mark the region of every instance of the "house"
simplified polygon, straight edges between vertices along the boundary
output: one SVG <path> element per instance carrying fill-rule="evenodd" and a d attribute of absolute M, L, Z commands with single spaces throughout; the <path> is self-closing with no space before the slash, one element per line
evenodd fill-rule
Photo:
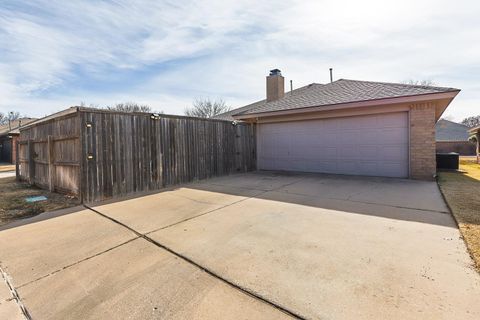
<path fill-rule="evenodd" d="M 31 118 L 19 118 L 21 119 L 14 120 L 9 123 L 0 126 L 0 162 L 16 163 L 16 143 L 20 134 L 19 129 L 24 126 L 36 120 L 37 119 Z"/>
<path fill-rule="evenodd" d="M 444 153 L 455 152 L 461 155 L 475 155 L 475 144 L 469 141 L 469 135 L 468 131 L 469 127 L 462 124 L 453 122 L 445 119 L 440 119 L 436 124 L 435 128 L 436 132 L 436 149 L 437 153 Z"/>
<path fill-rule="evenodd" d="M 480 165 L 480 126 L 479 126 L 469 129 L 470 141 L 471 141 L 476 144 L 476 149 L 477 163 L 479 163 Z"/>
<path fill-rule="evenodd" d="M 314 83 L 285 93 L 284 77 L 279 69 L 273 69 L 266 78 L 266 99 L 251 104 L 220 115 L 219 119 L 234 119 L 256 124 L 257 146 L 257 168 L 261 170 L 280 170 L 394 177 L 432 180 L 436 173 L 435 144 L 435 124 L 450 103 L 461 90 L 450 88 L 340 79 L 327 84 Z"/>

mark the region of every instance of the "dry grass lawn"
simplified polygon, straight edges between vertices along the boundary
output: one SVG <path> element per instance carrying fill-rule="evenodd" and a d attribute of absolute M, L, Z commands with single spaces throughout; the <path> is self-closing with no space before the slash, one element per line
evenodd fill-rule
<path fill-rule="evenodd" d="M 16 181 L 15 177 L 9 177 L 0 179 L 0 226 L 14 220 L 31 217 L 47 211 L 50 211 L 75 206 L 79 204 L 78 199 L 70 196 L 53 193 L 34 187 L 28 185 L 28 184 Z M 42 195 L 46 196 L 49 200 L 32 203 L 27 203 L 25 200 L 26 197 L 35 196 L 40 196 Z"/>
<path fill-rule="evenodd" d="M 460 162 L 460 170 L 464 172 L 440 172 L 438 181 L 440 188 L 446 199 L 459 226 L 459 228 L 471 255 L 475 262 L 477 268 L 480 272 L 480 164 L 464 160 Z"/>
<path fill-rule="evenodd" d="M 0 172 L 4 172 L 13 171 L 15 170 L 15 165 L 10 164 L 6 164 L 2 163 L 0 165 Z"/>

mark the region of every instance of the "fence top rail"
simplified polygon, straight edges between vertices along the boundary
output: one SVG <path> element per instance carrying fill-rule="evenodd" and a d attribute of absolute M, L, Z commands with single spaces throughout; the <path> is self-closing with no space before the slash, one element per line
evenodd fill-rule
<path fill-rule="evenodd" d="M 77 107 L 80 112 L 93 113 L 117 114 L 120 115 L 130 115 L 145 116 L 149 117 L 154 114 L 160 118 L 186 119 L 206 121 L 226 123 L 232 123 L 232 121 L 219 119 L 205 118 L 177 115 L 168 114 L 151 112 L 129 112 L 113 110 L 96 108 L 82 107 Z M 235 121 L 235 123 L 240 123 L 242 122 Z"/>
<path fill-rule="evenodd" d="M 20 132 L 27 130 L 33 127 L 35 127 L 41 124 L 44 124 L 62 119 L 70 117 L 76 113 L 78 112 L 78 107 L 70 107 L 70 108 L 60 111 L 39 119 L 28 124 L 20 128 Z"/>
<path fill-rule="evenodd" d="M 45 117 L 32 122 L 27 125 L 23 126 L 20 130 L 21 131 L 27 130 L 33 127 L 50 122 L 56 121 L 73 116 L 75 114 L 80 112 L 87 113 L 102 113 L 107 114 L 130 115 L 145 116 L 149 117 L 154 114 L 160 118 L 179 119 L 184 119 L 197 120 L 211 122 L 229 123 L 237 125 L 241 125 L 248 124 L 242 122 L 219 119 L 203 118 L 187 116 L 179 115 L 175 115 L 159 113 L 133 112 L 128 112 L 113 110 L 94 108 L 75 106 L 69 108 L 52 114 Z"/>

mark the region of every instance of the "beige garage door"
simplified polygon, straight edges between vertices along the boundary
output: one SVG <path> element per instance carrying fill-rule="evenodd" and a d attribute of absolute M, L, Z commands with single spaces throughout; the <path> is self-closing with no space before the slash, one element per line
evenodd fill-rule
<path fill-rule="evenodd" d="M 394 113 L 315 120 L 260 124 L 257 132 L 258 154 L 258 168 L 262 170 L 280 170 L 375 176 L 398 177 L 408 177 L 408 112 L 403 112 Z"/>

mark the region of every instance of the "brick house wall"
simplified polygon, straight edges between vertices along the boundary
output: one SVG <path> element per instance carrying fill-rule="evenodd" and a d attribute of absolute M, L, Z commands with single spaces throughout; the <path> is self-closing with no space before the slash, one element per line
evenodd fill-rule
<path fill-rule="evenodd" d="M 436 173 L 436 157 L 435 128 L 436 119 L 435 118 L 435 103 L 429 102 L 422 103 L 417 103 L 409 105 L 410 113 L 410 176 L 412 179 L 433 180 Z"/>

